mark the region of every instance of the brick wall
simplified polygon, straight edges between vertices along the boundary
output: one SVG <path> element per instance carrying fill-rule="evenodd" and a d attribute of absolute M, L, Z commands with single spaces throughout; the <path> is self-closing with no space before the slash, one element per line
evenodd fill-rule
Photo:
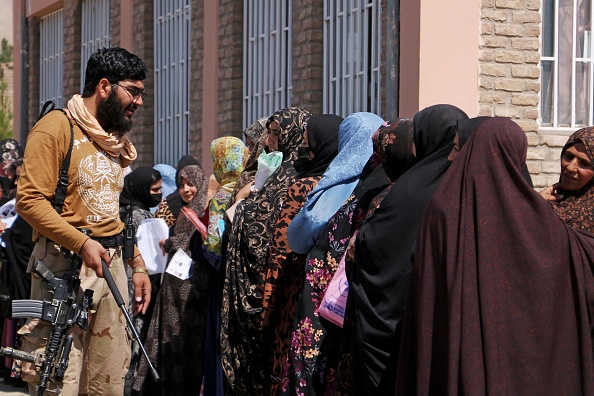
<path fill-rule="evenodd" d="M 28 18 L 27 25 L 27 36 L 28 40 L 27 45 L 27 72 L 24 78 L 27 78 L 28 84 L 27 126 L 25 126 L 25 130 L 30 130 L 37 118 L 39 113 L 39 97 L 40 93 L 39 89 L 40 81 L 40 18 L 36 17 Z"/>
<path fill-rule="evenodd" d="M 390 118 L 386 107 L 387 83 L 386 73 L 387 69 L 387 53 L 388 49 L 387 45 L 388 39 L 388 24 L 394 22 L 388 19 L 388 15 L 386 1 L 384 0 L 380 2 L 381 11 L 381 22 L 380 63 L 380 96 L 381 106 L 379 115 L 386 119 Z"/>
<path fill-rule="evenodd" d="M 74 94 L 80 93 L 81 81 L 81 53 L 80 49 L 81 45 L 82 19 L 82 0 L 65 0 L 63 9 L 64 23 L 64 46 L 63 50 L 64 58 L 63 73 L 64 92 L 63 90 L 64 106 Z"/>
<path fill-rule="evenodd" d="M 323 105 L 323 0 L 303 0 L 293 3 L 293 27 L 292 102 L 292 106 L 302 107 L 314 114 L 322 114 Z"/>
<path fill-rule="evenodd" d="M 145 63 L 149 72 L 144 84 L 147 96 L 143 102 L 143 106 L 134 114 L 133 125 L 130 136 L 138 153 L 138 158 L 134 165 L 135 167 L 143 165 L 150 166 L 154 166 L 154 93 L 153 89 L 154 85 L 154 63 L 153 50 L 154 46 L 153 1 L 138 0 L 134 0 L 133 5 L 133 19 L 134 27 L 133 44 L 131 52 L 140 57 Z M 112 13 L 115 11 L 112 4 Z"/>
<path fill-rule="evenodd" d="M 519 124 L 526 133 L 528 141 L 527 165 L 531 173 L 534 184 L 537 189 L 558 181 L 560 150 L 568 136 L 547 136 L 538 131 L 538 113 L 540 82 L 539 55 L 540 25 L 541 20 L 540 9 L 540 0 L 481 0 L 481 30 L 479 72 L 480 115 L 509 117 Z"/>
<path fill-rule="evenodd" d="M 201 153 L 202 147 L 202 107 L 203 102 L 202 98 L 203 92 L 202 80 L 204 49 L 204 31 L 203 27 L 204 15 L 204 6 L 202 1 L 195 0 L 191 2 L 192 26 L 190 49 L 191 53 L 190 72 L 190 113 L 189 136 L 189 145 L 190 153 L 194 154 Z"/>
<path fill-rule="evenodd" d="M 219 7 L 219 61 L 218 113 L 219 136 L 226 136 L 230 135 L 242 137 L 243 96 L 243 2 L 232 0 L 220 0 Z"/>
<path fill-rule="evenodd" d="M 121 19 L 120 15 L 121 7 L 120 0 L 110 0 L 110 46 L 115 47 L 121 46 Z M 126 1 L 131 1 L 129 0 L 123 0 Z"/>

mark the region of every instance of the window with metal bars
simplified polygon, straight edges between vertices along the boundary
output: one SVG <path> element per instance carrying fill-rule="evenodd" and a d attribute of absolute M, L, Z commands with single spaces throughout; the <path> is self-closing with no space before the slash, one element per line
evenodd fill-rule
<path fill-rule="evenodd" d="M 110 44 L 110 0 L 83 0 L 82 5 L 82 21 L 81 44 L 81 93 L 84 85 L 86 65 L 90 56 L 100 48 L 108 48 Z"/>
<path fill-rule="evenodd" d="M 189 102 L 190 45 L 191 33 L 191 9 L 189 0 L 154 0 L 154 47 L 155 81 L 154 85 L 155 99 L 154 105 L 155 109 L 154 156 L 156 163 L 163 163 L 175 166 L 180 158 L 189 152 L 189 119 L 190 115 Z"/>
<path fill-rule="evenodd" d="M 541 71 L 540 118 L 541 127 L 574 129 L 593 124 L 593 117 L 592 100 L 594 93 L 592 76 L 593 72 L 592 52 L 593 48 L 592 37 L 592 24 L 593 17 L 592 0 L 542 0 Z"/>
<path fill-rule="evenodd" d="M 268 0 L 244 0 L 244 11 L 243 108 L 243 128 L 247 127 L 260 118 L 271 116 L 275 111 L 291 106 L 292 80 L 292 18 L 293 0 L 272 1 Z"/>
<path fill-rule="evenodd" d="M 380 91 L 381 22 L 380 15 L 381 7 L 380 0 L 358 0 L 342 1 L 324 0 L 324 69 L 323 112 L 345 117 L 354 112 L 366 111 L 380 115 L 381 110 Z"/>
<path fill-rule="evenodd" d="M 58 108 L 63 107 L 64 103 L 63 94 L 64 90 L 63 83 L 63 53 L 64 43 L 63 20 L 63 10 L 61 9 L 41 18 L 40 23 L 40 90 L 39 105 L 40 109 L 47 100 L 52 100 Z"/>

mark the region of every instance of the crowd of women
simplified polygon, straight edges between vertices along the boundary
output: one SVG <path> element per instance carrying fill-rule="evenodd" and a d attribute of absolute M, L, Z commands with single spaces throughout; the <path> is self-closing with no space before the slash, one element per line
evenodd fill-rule
<path fill-rule="evenodd" d="M 371 113 L 353 113 L 344 119 L 334 115 L 313 115 L 301 108 L 287 108 L 259 120 L 244 132 L 246 142 L 231 136 L 218 138 L 210 144 L 215 173 L 209 177 L 193 156 L 182 157 L 175 171 L 165 166 L 138 167 L 126 176 L 121 197 L 121 218 L 138 226 L 152 216 L 165 220 L 170 235 L 160 243 L 169 260 L 182 250 L 192 259 L 188 278 L 181 278 L 169 272 L 152 275 L 153 293 L 150 309 L 133 319 L 150 359 L 157 367 L 162 381 L 154 383 L 138 344 L 132 344 L 132 361 L 126 383 L 126 395 L 227 395 L 552 394 L 594 394 L 593 314 L 594 310 L 594 167 L 594 128 L 583 128 L 572 135 L 562 151 L 560 182 L 535 193 L 526 166 L 526 134 L 512 120 L 498 117 L 471 118 L 452 105 L 434 105 L 418 112 L 413 119 L 386 121 Z"/>
<path fill-rule="evenodd" d="M 412 120 L 386 121 L 371 113 L 353 113 L 344 119 L 333 115 L 313 115 L 300 108 L 286 108 L 258 121 L 245 131 L 248 147 L 239 138 L 223 137 L 211 142 L 214 175 L 209 179 L 198 162 L 188 155 L 180 161 L 175 178 L 178 189 L 161 201 L 155 216 L 166 219 L 171 236 L 161 244 L 170 256 L 181 248 L 193 259 L 189 278 L 184 281 L 168 273 L 154 277 L 154 308 L 136 322 L 148 351 L 162 378 L 155 384 L 147 373 L 147 361 L 135 351 L 129 379 L 129 394 L 195 395 L 200 389 L 204 395 L 479 394 L 594 394 L 594 361 L 591 318 L 594 307 L 594 200 L 594 128 L 583 128 L 572 135 L 562 151 L 560 182 L 535 193 L 525 164 L 527 147 L 525 133 L 511 120 L 498 117 L 471 118 L 452 105 L 435 105 L 419 111 Z M 135 206 L 134 222 L 151 216 L 149 208 L 158 203 L 158 176 L 153 169 L 140 167 L 127 176 L 121 204 Z M 199 233 L 187 210 L 198 216 L 208 232 Z"/>

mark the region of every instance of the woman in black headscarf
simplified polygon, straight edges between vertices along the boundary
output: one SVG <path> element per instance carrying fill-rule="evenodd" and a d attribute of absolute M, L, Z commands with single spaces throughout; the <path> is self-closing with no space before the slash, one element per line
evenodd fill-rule
<path fill-rule="evenodd" d="M 457 133 L 454 139 L 454 147 L 450 154 L 448 158 L 451 162 L 455 158 L 457 154 L 472 134 L 479 126 L 483 122 L 492 117 L 484 116 L 472 118 L 465 120 L 459 120 L 457 123 Z M 525 179 L 532 188 L 533 185 L 530 174 L 525 162 L 522 167 L 522 174 Z"/>
<path fill-rule="evenodd" d="M 403 328 L 397 378 L 399 395 L 562 395 L 594 395 L 594 370 L 592 313 L 594 309 L 594 241 L 591 235 L 565 225 L 543 199 L 526 182 L 519 171 L 526 157 L 527 143 L 525 133 L 509 118 L 495 117 L 484 121 L 472 135 L 446 174 L 426 209 L 420 230 Z M 395 376 L 396 372 L 392 371 L 386 375 Z"/>
<path fill-rule="evenodd" d="M 305 124 L 310 117 L 310 112 L 297 108 L 289 108 L 273 113 L 267 124 L 269 132 L 267 144 L 270 149 L 280 151 L 283 155 L 282 163 L 264 184 L 261 190 L 252 193 L 236 207 L 228 242 L 221 314 L 221 360 L 227 380 L 227 394 L 255 394 L 268 393 L 269 373 L 265 368 L 246 365 L 247 359 L 267 352 L 254 349 L 258 344 L 260 322 L 262 307 L 262 290 L 263 282 L 260 276 L 264 268 L 267 249 L 275 228 L 277 219 L 290 184 L 297 173 L 293 165 L 297 157 L 297 148 L 302 142 Z"/>
<path fill-rule="evenodd" d="M 161 201 L 161 188 L 162 178 L 160 172 L 148 166 L 140 166 L 124 177 L 124 187 L 120 195 L 120 219 L 126 223 L 130 215 L 136 231 L 143 220 L 154 217 L 149 209 L 158 205 Z M 146 325 L 150 320 L 154 303 L 151 303 L 145 314 L 139 313 L 135 315 L 133 311 L 134 291 L 134 285 L 132 281 L 132 271 L 130 267 L 126 266 L 129 294 L 129 313 L 133 317 L 134 325 L 143 342 L 146 335 Z M 133 341 L 130 366 L 125 381 L 125 395 L 131 395 L 134 376 L 137 370 L 141 354 L 140 348 L 136 341 Z M 150 302 L 154 301 L 158 287 L 160 275 L 150 275 L 153 293 Z"/>
<path fill-rule="evenodd" d="M 278 383 L 276 379 L 280 378 L 288 348 L 288 334 L 292 326 L 296 300 L 303 281 L 304 273 L 305 255 L 300 255 L 292 251 L 287 240 L 287 228 L 304 204 L 307 195 L 318 183 L 328 166 L 337 155 L 339 143 L 338 132 L 343 117 L 333 115 L 311 116 L 308 121 L 303 144 L 298 150 L 298 158 L 295 164 L 296 169 L 299 173 L 289 188 L 268 249 L 265 271 L 262 275 L 263 284 L 262 313 L 262 324 L 263 342 L 270 344 L 274 343 L 273 362 L 267 361 L 272 373 L 272 389 L 270 394 L 275 394 Z"/>
<path fill-rule="evenodd" d="M 134 225 L 137 230 L 142 220 L 154 217 L 150 212 L 150 208 L 157 206 L 161 201 L 162 196 L 161 191 L 161 186 L 162 178 L 160 172 L 148 166 L 140 166 L 124 177 L 124 187 L 120 195 L 120 218 L 125 222 L 130 214 L 132 214 L 132 220 Z"/>
<path fill-rule="evenodd" d="M 462 110 L 450 105 L 434 105 L 419 112 L 413 117 L 414 139 L 417 163 L 399 178 L 374 213 L 363 222 L 355 242 L 355 261 L 349 279 L 350 284 L 349 295 L 353 302 L 354 316 L 353 368 L 356 394 L 386 394 L 394 391 L 400 328 L 406 301 L 416 240 L 425 207 L 450 164 L 448 159 L 456 132 L 457 120 L 469 118 Z"/>

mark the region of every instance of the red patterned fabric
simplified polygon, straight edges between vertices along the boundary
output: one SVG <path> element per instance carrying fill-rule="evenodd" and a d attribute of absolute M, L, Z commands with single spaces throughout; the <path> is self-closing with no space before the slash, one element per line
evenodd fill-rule
<path fill-rule="evenodd" d="M 594 361 L 591 320 L 594 307 L 594 238 L 564 224 L 547 203 L 527 183 L 520 173 L 527 147 L 525 134 L 512 120 L 494 117 L 483 122 L 458 154 L 427 207 L 417 246 L 407 310 L 405 315 L 398 372 L 397 394 L 484 395 L 565 395 L 594 394 Z"/>
<path fill-rule="evenodd" d="M 552 201 L 551 204 L 559 216 L 568 224 L 579 229 L 594 233 L 594 187 L 594 179 L 585 186 L 585 187 L 578 191 L 567 191 L 559 188 L 558 192 L 565 197 L 560 201 Z M 562 151 L 561 157 L 569 147 L 581 142 L 585 147 L 590 161 L 594 161 L 594 127 L 587 127 L 577 131 L 569 138 Z"/>

